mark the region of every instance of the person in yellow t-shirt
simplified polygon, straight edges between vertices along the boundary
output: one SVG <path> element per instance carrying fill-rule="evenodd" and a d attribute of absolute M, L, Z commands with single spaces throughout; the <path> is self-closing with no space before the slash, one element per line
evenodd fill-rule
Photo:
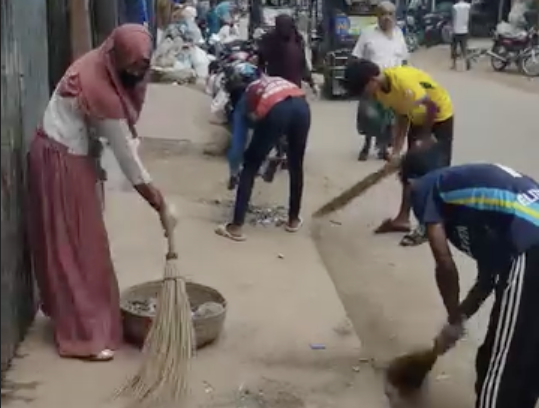
<path fill-rule="evenodd" d="M 381 70 L 376 64 L 367 60 L 350 60 L 345 71 L 344 86 L 352 96 L 372 96 L 384 106 L 392 110 L 397 117 L 397 123 L 394 129 L 390 160 L 400 157 L 406 138 L 409 149 L 422 144 L 429 144 L 429 150 L 433 156 L 430 162 L 435 167 L 451 165 L 454 121 L 453 106 L 448 92 L 424 71 L 410 66 L 400 66 Z M 411 210 L 408 185 L 403 182 L 403 193 L 399 213 L 395 218 L 386 220 L 376 229 L 375 233 L 407 232 L 401 243 L 404 246 L 415 246 L 427 241 L 422 226 L 411 232 L 410 215 Z"/>

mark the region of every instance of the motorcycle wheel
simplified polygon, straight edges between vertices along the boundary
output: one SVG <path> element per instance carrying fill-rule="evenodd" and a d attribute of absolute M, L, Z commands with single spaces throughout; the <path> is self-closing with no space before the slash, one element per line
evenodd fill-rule
<path fill-rule="evenodd" d="M 507 61 L 503 61 L 498 58 L 491 56 L 491 65 L 494 70 L 498 72 L 504 71 L 510 63 Z M 493 54 L 500 55 L 504 55 L 505 53 L 505 49 L 504 47 L 499 45 L 494 45 L 491 51 Z"/>
<path fill-rule="evenodd" d="M 415 52 L 419 47 L 419 42 L 415 34 L 407 34 L 405 38 L 408 50 L 411 53 Z"/>
<path fill-rule="evenodd" d="M 524 55 L 520 61 L 519 67 L 521 72 L 527 77 L 532 78 L 539 77 L 539 48 L 534 48 Z"/>

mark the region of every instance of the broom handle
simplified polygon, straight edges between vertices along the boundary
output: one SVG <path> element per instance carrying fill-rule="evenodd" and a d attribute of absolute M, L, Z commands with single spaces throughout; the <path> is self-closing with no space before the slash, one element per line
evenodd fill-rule
<path fill-rule="evenodd" d="M 383 167 L 368 175 L 359 181 L 339 195 L 328 202 L 317 210 L 312 216 L 316 218 L 328 215 L 344 207 L 356 198 L 384 179 L 398 170 L 402 160 L 395 160 L 385 164 Z"/>
<path fill-rule="evenodd" d="M 168 260 L 173 259 L 177 259 L 178 255 L 176 247 L 176 243 L 174 231 L 174 227 L 171 224 L 169 220 L 167 220 L 165 227 L 166 231 L 165 231 L 167 242 L 167 250 L 166 259 Z"/>

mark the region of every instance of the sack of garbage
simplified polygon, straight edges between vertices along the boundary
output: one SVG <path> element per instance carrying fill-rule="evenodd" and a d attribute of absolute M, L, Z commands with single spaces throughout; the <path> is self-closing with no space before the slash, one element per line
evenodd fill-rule
<path fill-rule="evenodd" d="M 163 68 L 172 67 L 174 66 L 177 59 L 177 55 L 181 53 L 183 49 L 184 45 L 184 41 L 179 37 L 174 38 L 166 37 L 158 46 L 152 58 L 152 66 Z"/>
<path fill-rule="evenodd" d="M 240 39 L 239 33 L 239 29 L 237 25 L 229 24 L 225 24 L 220 30 L 217 35 L 218 35 L 219 39 L 222 44 L 226 44 Z"/>
<path fill-rule="evenodd" d="M 527 26 L 526 13 L 530 7 L 523 1 L 519 2 L 515 2 L 511 8 L 508 17 L 508 23 L 516 29 L 525 30 Z"/>
<path fill-rule="evenodd" d="M 223 71 L 218 73 L 210 75 L 207 81 L 206 82 L 206 89 L 205 87 L 206 94 L 210 95 L 213 99 L 215 97 L 221 88 L 224 75 Z"/>
<path fill-rule="evenodd" d="M 501 22 L 497 25 L 496 29 L 496 33 L 502 36 L 507 37 L 516 38 L 523 37 L 527 35 L 527 32 L 524 30 L 506 22 Z"/>
<path fill-rule="evenodd" d="M 198 78 L 203 78 L 203 79 L 207 78 L 209 74 L 208 70 L 210 62 L 210 60 L 207 53 L 199 47 L 195 45 L 190 47 L 190 58 L 192 66 Z"/>
<path fill-rule="evenodd" d="M 225 109 L 226 106 L 229 101 L 229 95 L 224 89 L 220 89 L 212 100 L 210 107 L 211 116 L 210 118 L 210 122 L 216 124 L 223 124 L 227 122 L 227 119 Z"/>
<path fill-rule="evenodd" d="M 196 19 L 186 18 L 179 23 L 180 29 L 182 33 L 182 36 L 184 40 L 192 43 L 197 44 L 204 40 L 202 33 L 198 25 L 195 20 Z"/>

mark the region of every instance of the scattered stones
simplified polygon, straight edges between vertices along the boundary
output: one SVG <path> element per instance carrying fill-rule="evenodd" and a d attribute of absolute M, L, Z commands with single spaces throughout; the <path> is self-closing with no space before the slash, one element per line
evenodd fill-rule
<path fill-rule="evenodd" d="M 272 226 L 281 227 L 286 223 L 288 216 L 288 212 L 286 207 L 281 205 L 275 206 L 264 206 L 250 205 L 247 212 L 246 223 L 255 226 Z M 234 203 L 232 200 L 227 200 L 215 199 L 213 200 L 201 200 L 202 203 L 219 207 L 224 209 L 223 214 L 223 222 L 229 221 L 231 213 L 233 209 Z"/>

